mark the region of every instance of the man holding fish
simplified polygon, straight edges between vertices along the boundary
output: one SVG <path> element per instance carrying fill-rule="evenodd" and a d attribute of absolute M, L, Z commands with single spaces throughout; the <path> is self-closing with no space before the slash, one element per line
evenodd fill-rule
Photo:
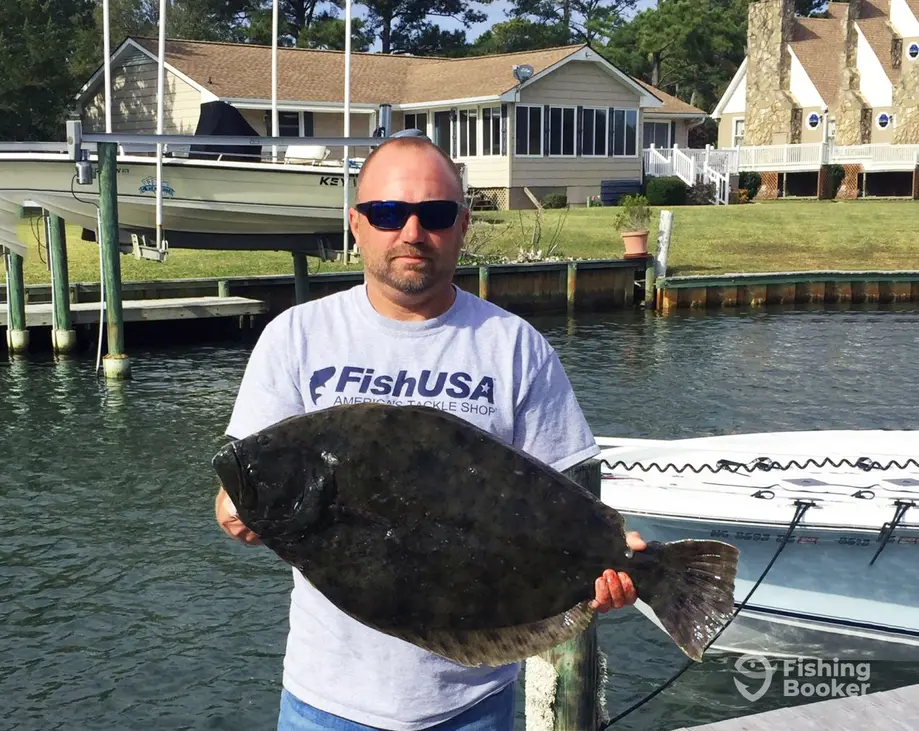
<path fill-rule="evenodd" d="M 240 440 L 288 417 L 337 405 L 373 401 L 397 405 L 430 404 L 470 422 L 561 472 L 599 452 L 556 353 L 536 330 L 520 318 L 453 286 L 452 279 L 470 220 L 458 171 L 448 156 L 423 136 L 395 137 L 374 150 L 359 172 L 356 206 L 350 211 L 350 224 L 365 264 L 365 284 L 288 310 L 268 324 L 250 358 L 226 434 Z M 466 667 L 368 627 L 339 611 L 295 569 L 278 731 L 312 731 L 320 729 L 415 731 L 511 731 L 514 727 L 516 665 Z M 609 569 L 596 579 L 593 608 L 601 612 L 634 604 L 637 592 L 627 574 Z M 224 532 L 245 544 L 258 545 L 261 540 L 239 520 L 233 504 L 221 488 L 216 499 L 216 520 Z M 635 533 L 628 535 L 628 546 L 639 551 L 647 547 Z M 383 450 L 398 450 L 400 434 L 393 432 Z"/>

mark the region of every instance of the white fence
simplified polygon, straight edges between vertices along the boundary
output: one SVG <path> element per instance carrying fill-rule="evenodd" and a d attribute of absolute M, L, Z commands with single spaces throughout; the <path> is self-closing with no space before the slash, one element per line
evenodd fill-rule
<path fill-rule="evenodd" d="M 685 159 L 694 160 L 697 177 L 707 168 L 725 176 L 742 171 L 815 172 L 824 164 L 860 164 L 866 172 L 908 171 L 919 167 L 919 145 L 869 144 L 849 146 L 837 146 L 830 143 L 806 143 L 795 145 L 754 146 L 719 149 L 708 147 L 704 149 L 650 148 L 645 150 L 645 170 L 647 175 L 677 175 L 691 185 L 691 177 Z M 649 159 L 655 161 L 649 167 Z"/>

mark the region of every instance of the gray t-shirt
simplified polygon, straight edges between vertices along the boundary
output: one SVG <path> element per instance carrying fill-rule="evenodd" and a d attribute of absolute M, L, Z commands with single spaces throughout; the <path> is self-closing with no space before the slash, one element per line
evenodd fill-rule
<path fill-rule="evenodd" d="M 267 325 L 250 357 L 226 434 L 239 439 L 290 416 L 339 404 L 371 400 L 399 404 L 426 404 L 456 414 L 561 471 L 600 452 L 557 356 L 545 339 L 524 320 L 457 288 L 454 305 L 440 317 L 423 321 L 398 322 L 380 315 L 371 305 L 363 284 L 349 290 L 288 309 Z M 298 699 L 320 709 L 366 725 L 397 731 L 421 730 L 454 716 L 515 680 L 520 666 L 467 668 L 369 628 L 343 614 L 295 570 L 282 684 Z M 392 434 L 392 449 L 398 449 L 399 434 Z"/>

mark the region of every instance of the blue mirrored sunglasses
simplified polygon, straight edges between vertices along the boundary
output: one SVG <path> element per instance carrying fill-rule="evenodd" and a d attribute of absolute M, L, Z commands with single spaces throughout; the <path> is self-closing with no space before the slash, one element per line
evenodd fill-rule
<path fill-rule="evenodd" d="M 412 214 L 416 214 L 422 227 L 429 231 L 448 229 L 454 225 L 460 210 L 460 204 L 455 201 L 443 200 L 432 200 L 415 203 L 400 201 L 369 201 L 356 204 L 355 209 L 366 216 L 372 227 L 382 230 L 400 230 Z"/>

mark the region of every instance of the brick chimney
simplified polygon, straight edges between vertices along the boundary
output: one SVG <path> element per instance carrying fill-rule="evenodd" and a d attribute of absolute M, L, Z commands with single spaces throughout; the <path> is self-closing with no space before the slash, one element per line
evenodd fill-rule
<path fill-rule="evenodd" d="M 848 3 L 831 3 L 829 13 L 833 19 L 838 19 L 842 26 L 842 36 L 844 40 L 844 51 L 840 60 L 840 82 L 835 113 L 836 122 L 835 145 L 856 145 L 870 142 L 871 128 L 871 109 L 859 91 L 860 77 L 857 68 L 857 57 L 858 35 L 856 28 L 856 22 L 860 15 L 861 7 L 861 0 L 853 0 Z"/>
<path fill-rule="evenodd" d="M 749 4 L 748 18 L 746 97 L 746 109 L 744 117 L 744 145 L 765 145 L 793 143 L 799 134 L 795 102 L 790 92 L 790 55 L 787 46 L 793 35 L 795 13 L 793 0 L 757 0 Z"/>

